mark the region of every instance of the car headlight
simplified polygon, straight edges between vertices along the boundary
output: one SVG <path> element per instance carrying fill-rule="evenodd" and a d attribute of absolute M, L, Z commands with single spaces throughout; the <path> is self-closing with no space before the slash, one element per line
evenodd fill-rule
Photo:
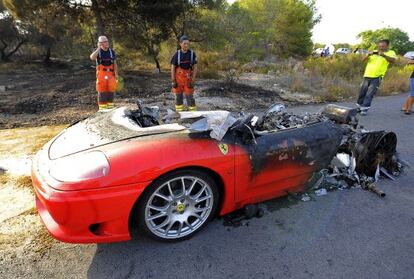
<path fill-rule="evenodd" d="M 75 182 L 85 180 L 93 179 L 105 176 L 109 173 L 109 163 L 106 157 L 103 152 L 99 151 L 91 151 L 91 152 L 73 155 L 65 157 L 58 159 L 54 162 L 50 168 L 49 172 L 52 177 L 57 180 L 63 182 Z"/>

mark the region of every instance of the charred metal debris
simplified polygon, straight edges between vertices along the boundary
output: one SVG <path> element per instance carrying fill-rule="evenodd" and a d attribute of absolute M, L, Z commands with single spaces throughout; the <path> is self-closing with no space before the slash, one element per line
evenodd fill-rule
<path fill-rule="evenodd" d="M 317 113 L 295 114 L 288 111 L 283 103 L 275 103 L 261 116 L 243 113 L 235 114 L 225 111 L 197 112 L 184 112 L 179 114 L 169 109 L 164 117 L 160 116 L 158 107 L 146 107 L 138 103 L 138 109 L 129 112 L 129 116 L 142 127 L 147 127 L 167 123 L 179 123 L 191 131 L 209 131 L 211 139 L 222 140 L 230 131 L 235 134 L 236 140 L 246 146 L 250 146 L 255 151 L 261 136 L 294 129 L 296 130 L 313 125 L 316 129 L 319 123 L 330 122 L 341 129 L 342 135 L 336 153 L 330 162 L 319 162 L 324 166 L 322 170 L 314 174 L 305 187 L 305 192 L 300 194 L 287 193 L 296 200 L 309 201 L 314 196 L 325 196 L 329 191 L 353 188 L 361 188 L 374 193 L 381 197 L 385 197 L 385 193 L 376 187 L 375 183 L 382 177 L 394 180 L 401 172 L 404 165 L 410 166 L 398 158 L 396 150 L 397 144 L 397 138 L 395 133 L 386 131 L 369 131 L 359 124 L 357 117 L 358 109 L 329 104 Z M 265 210 L 259 205 L 249 205 L 224 217 L 224 224 L 230 226 L 238 226 L 249 223 L 244 220 L 263 216 Z"/>
<path fill-rule="evenodd" d="M 397 138 L 395 133 L 386 131 L 369 131 L 364 129 L 359 123 L 357 117 L 358 109 L 334 105 L 328 105 L 322 109 L 319 113 L 299 115 L 287 112 L 282 104 L 275 104 L 264 114 L 257 124 L 256 130 L 260 132 L 269 131 L 275 131 L 302 127 L 323 121 L 329 119 L 341 127 L 343 133 L 341 142 L 337 149 L 337 153 L 327 167 L 314 175 L 306 187 L 308 192 L 312 192 L 317 196 L 325 195 L 329 191 L 337 189 L 345 189 L 355 187 L 370 191 L 376 194 L 380 197 L 385 197 L 386 194 L 375 186 L 375 182 L 379 180 L 381 176 L 393 180 L 401 173 L 403 166 L 402 161 L 398 159 L 396 150 L 397 144 Z M 305 193 L 302 197 L 303 201 L 310 200 L 309 193 Z"/>
<path fill-rule="evenodd" d="M 193 131 L 210 131 L 210 137 L 220 141 L 229 131 L 234 131 L 238 139 L 245 144 L 257 144 L 256 138 L 266 134 L 292 129 L 299 129 L 303 127 L 327 121 L 332 121 L 342 129 L 342 138 L 336 154 L 330 163 L 325 162 L 327 167 L 315 174 L 307 186 L 308 190 L 314 191 L 315 195 L 324 195 L 329 190 L 359 187 L 377 194 L 381 197 L 385 197 L 385 193 L 375 187 L 375 183 L 381 176 L 393 180 L 401 173 L 404 164 L 398 158 L 396 150 L 397 144 L 397 138 L 395 133 L 386 131 L 367 131 L 359 123 L 357 117 L 358 109 L 345 107 L 331 104 L 326 106 L 318 113 L 295 114 L 288 111 L 283 103 L 273 104 L 261 117 L 251 114 L 240 113 L 236 115 L 226 111 L 196 112 L 184 112 L 179 114 L 168 109 L 166 116 L 161 117 L 158 107 L 147 107 L 138 102 L 138 108 L 129 112 L 130 117 L 142 127 L 146 127 L 168 123 L 178 122 Z M 303 200 L 307 200 L 305 193 Z"/>
<path fill-rule="evenodd" d="M 242 135 L 245 141 L 255 141 L 254 137 L 271 132 L 282 131 L 289 129 L 295 129 L 329 120 L 333 122 L 342 129 L 342 138 L 338 147 L 336 154 L 326 167 L 314 174 L 305 187 L 305 193 L 287 193 L 292 200 L 310 201 L 315 196 L 324 196 L 330 191 L 354 188 L 361 188 L 374 193 L 381 197 L 385 197 L 385 193 L 376 187 L 375 183 L 379 180 L 381 176 L 393 180 L 401 173 L 404 165 L 408 165 L 398 158 L 396 150 L 397 144 L 397 138 L 395 133 L 386 131 L 367 131 L 358 122 L 357 115 L 359 111 L 355 108 L 350 108 L 334 105 L 326 105 L 319 113 L 299 115 L 288 112 L 283 104 L 276 104 L 271 107 L 259 118 L 250 117 L 243 124 L 247 127 Z M 248 224 L 248 220 L 254 217 L 261 217 L 263 209 L 257 206 L 249 205 L 250 206 L 224 217 L 224 225 L 235 227 Z"/>

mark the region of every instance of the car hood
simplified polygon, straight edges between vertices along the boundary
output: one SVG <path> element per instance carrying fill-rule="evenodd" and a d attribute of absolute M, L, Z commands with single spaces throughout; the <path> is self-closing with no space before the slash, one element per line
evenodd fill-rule
<path fill-rule="evenodd" d="M 157 125 L 150 127 L 141 127 L 126 114 L 127 109 L 123 107 L 109 112 L 97 112 L 94 116 L 90 117 L 71 126 L 66 129 L 53 139 L 49 147 L 49 158 L 53 160 L 69 155 L 90 149 L 107 144 L 136 137 L 178 132 L 187 128 L 176 123 L 172 124 Z"/>

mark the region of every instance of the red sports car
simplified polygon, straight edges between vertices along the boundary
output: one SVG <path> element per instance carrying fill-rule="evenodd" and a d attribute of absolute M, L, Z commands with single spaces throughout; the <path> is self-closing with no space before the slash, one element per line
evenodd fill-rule
<path fill-rule="evenodd" d="M 94 116 L 68 127 L 40 150 L 33 161 L 32 178 L 36 194 L 36 203 L 40 216 L 51 235 L 63 242 L 90 243 L 130 240 L 130 225 L 135 219 L 141 231 L 159 240 L 180 240 L 188 238 L 201 229 L 216 214 L 223 215 L 247 205 L 303 190 L 303 186 L 315 172 L 327 166 L 335 155 L 342 139 L 342 128 L 327 118 L 303 118 L 305 124 L 293 127 L 275 125 L 270 121 L 267 113 L 260 117 L 249 115 L 234 118 L 226 111 L 202 112 L 184 112 L 163 122 L 176 122 L 171 124 L 160 124 L 158 119 L 151 110 L 119 108 L 105 113 L 99 112 Z"/>

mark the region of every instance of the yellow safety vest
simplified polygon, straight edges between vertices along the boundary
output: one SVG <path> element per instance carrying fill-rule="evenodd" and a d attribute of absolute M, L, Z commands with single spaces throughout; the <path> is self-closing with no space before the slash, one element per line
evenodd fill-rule
<path fill-rule="evenodd" d="M 388 68 L 389 62 L 383 57 L 379 55 L 375 54 L 373 54 L 368 58 L 368 62 L 365 70 L 364 77 L 372 78 L 376 78 L 380 77 L 383 78 Z M 393 50 L 389 50 L 384 53 L 384 55 L 385 55 L 392 58 L 397 58 L 396 54 Z"/>

